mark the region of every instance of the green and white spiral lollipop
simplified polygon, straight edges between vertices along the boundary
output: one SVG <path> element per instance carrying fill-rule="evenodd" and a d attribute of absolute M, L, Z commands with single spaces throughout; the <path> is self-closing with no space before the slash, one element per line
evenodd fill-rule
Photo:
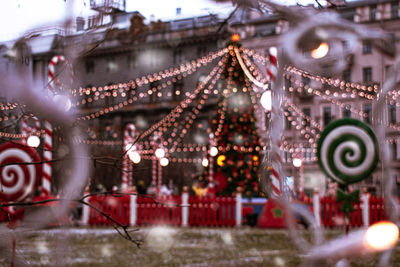
<path fill-rule="evenodd" d="M 349 118 L 346 118 L 334 121 L 325 127 L 318 142 L 318 147 L 317 154 L 320 167 L 330 178 L 342 184 L 352 184 L 360 181 L 366 178 L 373 172 L 377 165 L 378 161 L 378 144 L 374 133 L 368 125 L 358 120 Z"/>

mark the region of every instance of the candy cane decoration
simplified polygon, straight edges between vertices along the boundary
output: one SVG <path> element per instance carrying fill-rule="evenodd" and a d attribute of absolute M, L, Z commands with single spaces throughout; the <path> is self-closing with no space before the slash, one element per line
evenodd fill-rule
<path fill-rule="evenodd" d="M 128 188 L 129 181 L 129 177 L 131 177 L 132 165 L 131 161 L 129 159 L 129 154 L 134 148 L 132 144 L 133 144 L 135 135 L 135 129 L 136 131 L 134 124 L 130 123 L 128 123 L 125 129 L 124 134 L 124 147 L 127 152 L 124 158 L 123 162 L 122 183 L 122 189 L 125 190 Z"/>
<path fill-rule="evenodd" d="M 271 146 L 270 165 L 267 169 L 269 175 L 272 191 L 271 193 L 275 196 L 281 195 L 283 189 L 282 186 L 283 185 L 281 176 L 282 170 L 282 160 L 280 146 L 281 148 L 281 136 L 283 131 L 283 127 L 284 117 L 281 109 L 281 105 L 283 96 L 281 88 L 271 86 L 274 90 L 274 95 L 271 99 L 272 105 L 271 115 L 270 132 L 270 148 Z M 277 60 L 277 51 L 276 47 L 269 48 L 268 58 L 270 63 L 267 69 L 267 74 L 272 83 L 276 81 L 278 69 Z"/>
<path fill-rule="evenodd" d="M 213 156 L 210 155 L 210 153 L 211 151 L 209 151 L 209 184 L 209 188 L 213 182 L 214 171 L 213 168 L 213 160 L 214 162 Z M 210 133 L 209 136 L 210 150 L 211 150 L 211 147 L 215 147 L 216 145 L 216 141 L 213 133 Z"/>
<path fill-rule="evenodd" d="M 158 140 L 158 132 L 154 132 L 154 135 L 151 142 L 152 144 L 153 151 L 152 160 L 152 185 L 156 186 L 157 178 L 157 166 L 158 160 L 156 156 L 155 157 L 155 152 L 157 148 L 157 145 L 156 140 Z"/>
<path fill-rule="evenodd" d="M 55 65 L 56 67 L 57 63 L 64 62 L 66 61 L 64 57 L 65 56 L 59 55 L 58 56 L 54 56 L 51 60 L 48 66 L 48 88 L 52 93 L 53 91 L 54 93 L 56 84 L 55 83 Z M 54 83 L 54 87 L 53 85 Z"/>
<path fill-rule="evenodd" d="M 41 176 L 41 172 L 42 172 L 40 164 L 23 164 L 19 165 L 8 165 L 0 168 L 1 177 L 0 175 L 0 201 L 23 201 L 32 194 Z M 40 157 L 34 149 L 21 144 L 13 143 L 6 143 L 0 146 L 0 165 L 10 164 L 11 163 L 25 163 L 40 162 Z"/>
<path fill-rule="evenodd" d="M 23 144 L 27 144 L 27 140 L 28 136 L 35 134 L 35 135 L 39 135 L 40 129 L 40 123 L 39 119 L 35 116 L 33 116 L 32 119 L 34 120 L 35 124 L 35 128 L 30 127 L 28 124 L 28 119 L 26 118 L 25 117 L 22 121 L 21 129 L 22 141 Z"/>
<path fill-rule="evenodd" d="M 44 124 L 45 131 L 44 138 L 44 157 L 43 157 L 45 162 L 43 166 L 43 173 L 42 186 L 43 194 L 48 196 L 51 192 L 51 181 L 52 173 L 51 164 L 52 163 L 48 162 L 52 160 L 52 128 L 51 124 L 47 121 L 45 121 Z"/>
<path fill-rule="evenodd" d="M 157 192 L 160 193 L 161 193 L 162 181 L 162 167 L 160 163 L 161 158 L 157 160 L 158 164 L 158 179 Z"/>
<path fill-rule="evenodd" d="M 44 126 L 45 124 L 44 145 L 45 150 L 44 153 L 44 161 L 46 161 L 44 164 L 43 173 L 42 186 L 44 195 L 49 195 L 51 192 L 51 180 L 52 172 L 51 165 L 50 161 L 52 160 L 52 148 L 53 150 L 52 141 L 52 131 L 53 131 L 51 123 L 49 121 L 45 121 Z M 54 93 L 55 83 L 54 81 L 55 77 L 55 67 L 57 63 L 61 62 L 65 62 L 65 57 L 60 55 L 58 56 L 54 56 L 51 60 L 48 66 L 48 88 L 50 92 Z M 54 82 L 54 87 L 52 86 Z"/>

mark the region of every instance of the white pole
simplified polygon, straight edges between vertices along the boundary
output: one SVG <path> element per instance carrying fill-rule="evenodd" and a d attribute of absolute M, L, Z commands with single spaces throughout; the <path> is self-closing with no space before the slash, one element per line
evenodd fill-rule
<path fill-rule="evenodd" d="M 313 209 L 316 222 L 317 226 L 321 226 L 320 211 L 320 199 L 318 190 L 316 190 L 314 191 L 313 200 Z"/>
<path fill-rule="evenodd" d="M 368 227 L 369 225 L 369 197 L 367 193 L 363 193 L 361 196 L 362 202 L 362 217 L 364 226 Z"/>
<path fill-rule="evenodd" d="M 236 222 L 236 226 L 241 226 L 242 222 L 242 196 L 241 192 L 237 191 L 236 196 L 236 219 L 235 217 Z"/>
<path fill-rule="evenodd" d="M 182 197 L 182 226 L 188 226 L 189 208 L 189 199 L 188 188 L 185 186 L 183 190 Z"/>
<path fill-rule="evenodd" d="M 137 195 L 131 195 L 130 198 L 130 226 L 132 226 L 136 225 L 137 221 Z"/>
<path fill-rule="evenodd" d="M 89 224 L 89 220 L 90 210 L 89 206 L 85 205 L 83 205 L 82 210 L 82 220 L 81 220 L 83 225 L 87 225 Z M 90 196 L 87 201 L 89 204 L 90 202 Z"/>

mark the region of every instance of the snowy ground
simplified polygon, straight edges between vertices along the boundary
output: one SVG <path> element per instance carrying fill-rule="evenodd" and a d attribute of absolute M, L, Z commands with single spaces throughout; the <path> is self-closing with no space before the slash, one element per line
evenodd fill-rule
<path fill-rule="evenodd" d="M 138 235 L 145 240 L 143 246 L 139 248 L 123 239 L 112 229 L 107 228 L 87 229 L 80 228 L 70 229 L 55 229 L 36 232 L 26 239 L 17 241 L 17 254 L 24 266 L 80 266 L 190 266 L 194 267 L 213 266 L 299 266 L 304 256 L 299 253 L 291 243 L 285 230 L 271 230 L 244 228 L 175 228 L 157 227 L 155 228 L 141 228 Z M 354 261 L 352 266 L 376 266 L 378 257 L 374 256 L 366 259 L 359 259 Z M 397 247 L 393 260 L 394 266 L 399 266 L 400 262 L 400 248 Z M 6 259 L 0 259 L 0 266 L 10 266 Z M 341 231 L 330 231 L 330 235 L 339 235 Z"/>

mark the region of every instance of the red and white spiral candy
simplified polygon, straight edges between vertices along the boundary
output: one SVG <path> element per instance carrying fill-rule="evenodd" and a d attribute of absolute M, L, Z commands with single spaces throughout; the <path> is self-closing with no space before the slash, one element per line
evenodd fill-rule
<path fill-rule="evenodd" d="M 32 194 L 40 179 L 42 171 L 41 164 L 21 164 L 19 165 L 8 165 L 0 168 L 0 201 L 23 201 Z M 18 143 L 6 143 L 0 146 L 0 165 L 12 163 L 23 163 L 40 162 L 40 157 L 34 149 Z"/>

